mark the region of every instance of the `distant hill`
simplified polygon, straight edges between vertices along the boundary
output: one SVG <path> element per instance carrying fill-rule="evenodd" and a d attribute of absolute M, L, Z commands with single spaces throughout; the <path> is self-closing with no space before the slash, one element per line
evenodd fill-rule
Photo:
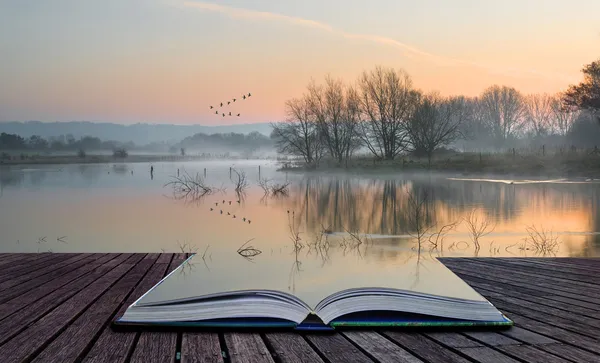
<path fill-rule="evenodd" d="M 86 136 L 98 137 L 102 140 L 112 140 L 122 142 L 133 141 L 136 145 L 141 145 L 156 142 L 178 142 L 197 133 L 204 133 L 208 134 L 233 132 L 246 134 L 255 131 L 265 135 L 270 135 L 271 129 L 268 123 L 211 126 L 197 125 L 142 124 L 125 125 L 110 123 L 80 122 L 50 122 L 30 121 L 26 122 L 0 122 L 0 132 L 16 134 L 26 138 L 36 135 L 46 138 L 70 134 L 77 139 Z"/>

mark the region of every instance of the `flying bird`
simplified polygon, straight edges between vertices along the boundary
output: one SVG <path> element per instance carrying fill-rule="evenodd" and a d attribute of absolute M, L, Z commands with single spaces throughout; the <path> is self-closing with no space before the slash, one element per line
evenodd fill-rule
<path fill-rule="evenodd" d="M 227 215 L 231 215 L 230 212 L 227 212 Z"/>
<path fill-rule="evenodd" d="M 229 112 L 229 116 L 231 116 L 231 112 Z"/>
<path fill-rule="evenodd" d="M 233 202 L 229 201 L 229 205 L 231 205 L 231 203 Z"/>
<path fill-rule="evenodd" d="M 218 115 L 219 112 L 218 111 L 214 111 L 216 112 L 214 113 Z"/>
<path fill-rule="evenodd" d="M 221 108 L 223 105 L 222 101 L 220 104 Z"/>
<path fill-rule="evenodd" d="M 251 95 L 251 93 L 248 93 L 248 97 L 252 96 Z"/>
<path fill-rule="evenodd" d="M 243 95 L 243 99 L 245 100 L 246 99 L 246 95 Z"/>
<path fill-rule="evenodd" d="M 233 98 L 233 102 L 236 102 L 236 100 L 237 99 Z"/>
<path fill-rule="evenodd" d="M 227 104 L 228 105 L 232 102 L 228 101 Z"/>
<path fill-rule="evenodd" d="M 225 114 L 223 112 L 222 117 L 225 117 Z"/>
<path fill-rule="evenodd" d="M 216 201 L 215 206 L 218 206 L 218 202 L 217 203 Z"/>
<path fill-rule="evenodd" d="M 234 216 L 233 214 L 233 218 L 236 218 L 235 214 Z"/>
<path fill-rule="evenodd" d="M 240 114 L 240 113 L 238 113 L 237 115 L 239 118 Z"/>
<path fill-rule="evenodd" d="M 220 214 L 223 214 L 223 212 L 224 211 L 220 210 Z"/>
<path fill-rule="evenodd" d="M 213 211 L 213 208 L 211 206 L 210 211 Z"/>
<path fill-rule="evenodd" d="M 244 223 L 246 220 L 245 216 L 243 219 Z"/>
<path fill-rule="evenodd" d="M 251 222 L 251 220 L 248 220 L 249 225 Z"/>
<path fill-rule="evenodd" d="M 213 109 L 213 106 L 211 104 L 210 109 Z"/>

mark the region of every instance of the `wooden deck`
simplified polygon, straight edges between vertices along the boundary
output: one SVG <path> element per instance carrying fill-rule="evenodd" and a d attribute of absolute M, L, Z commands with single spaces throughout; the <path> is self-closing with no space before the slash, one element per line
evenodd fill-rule
<path fill-rule="evenodd" d="M 115 332 L 108 326 L 112 319 L 187 257 L 182 254 L 0 254 L 0 362 L 298 362 L 600 362 L 600 259 L 551 258 L 547 259 L 441 259 L 445 264 L 516 322 L 516 327 L 500 332 L 465 331 L 461 332 L 352 331 L 333 334 L 257 333 L 229 333 Z"/>

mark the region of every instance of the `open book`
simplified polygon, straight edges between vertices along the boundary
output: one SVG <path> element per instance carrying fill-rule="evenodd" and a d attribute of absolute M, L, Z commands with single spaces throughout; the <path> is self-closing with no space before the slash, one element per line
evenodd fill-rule
<path fill-rule="evenodd" d="M 390 268 L 374 267 L 328 280 L 326 275 L 320 280 L 317 273 L 295 289 L 275 283 L 279 280 L 270 267 L 271 275 L 260 281 L 253 278 L 258 272 L 269 273 L 255 264 L 241 264 L 236 275 L 239 279 L 227 278 L 207 269 L 190 269 L 186 273 L 186 265 L 193 263 L 194 255 L 166 277 L 130 306 L 114 323 L 120 325 L 223 327 L 291 328 L 313 330 L 326 330 L 338 327 L 385 326 L 507 326 L 514 324 L 484 298 L 437 260 L 422 261 L 415 267 L 421 270 L 417 279 L 414 275 L 415 264 Z"/>

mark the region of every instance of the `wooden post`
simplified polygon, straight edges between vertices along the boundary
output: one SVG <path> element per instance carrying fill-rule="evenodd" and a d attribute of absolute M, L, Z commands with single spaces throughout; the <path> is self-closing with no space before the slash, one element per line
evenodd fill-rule
<path fill-rule="evenodd" d="M 545 145 L 543 145 L 542 148 L 542 153 L 544 157 L 545 155 Z"/>
<path fill-rule="evenodd" d="M 206 168 L 204 168 L 204 176 L 205 178 L 207 173 Z"/>
<path fill-rule="evenodd" d="M 230 169 L 229 172 L 230 179 L 231 179 L 232 173 L 232 167 L 228 168 Z"/>
<path fill-rule="evenodd" d="M 258 169 L 258 178 L 260 182 L 261 179 L 261 168 L 259 164 Z"/>

